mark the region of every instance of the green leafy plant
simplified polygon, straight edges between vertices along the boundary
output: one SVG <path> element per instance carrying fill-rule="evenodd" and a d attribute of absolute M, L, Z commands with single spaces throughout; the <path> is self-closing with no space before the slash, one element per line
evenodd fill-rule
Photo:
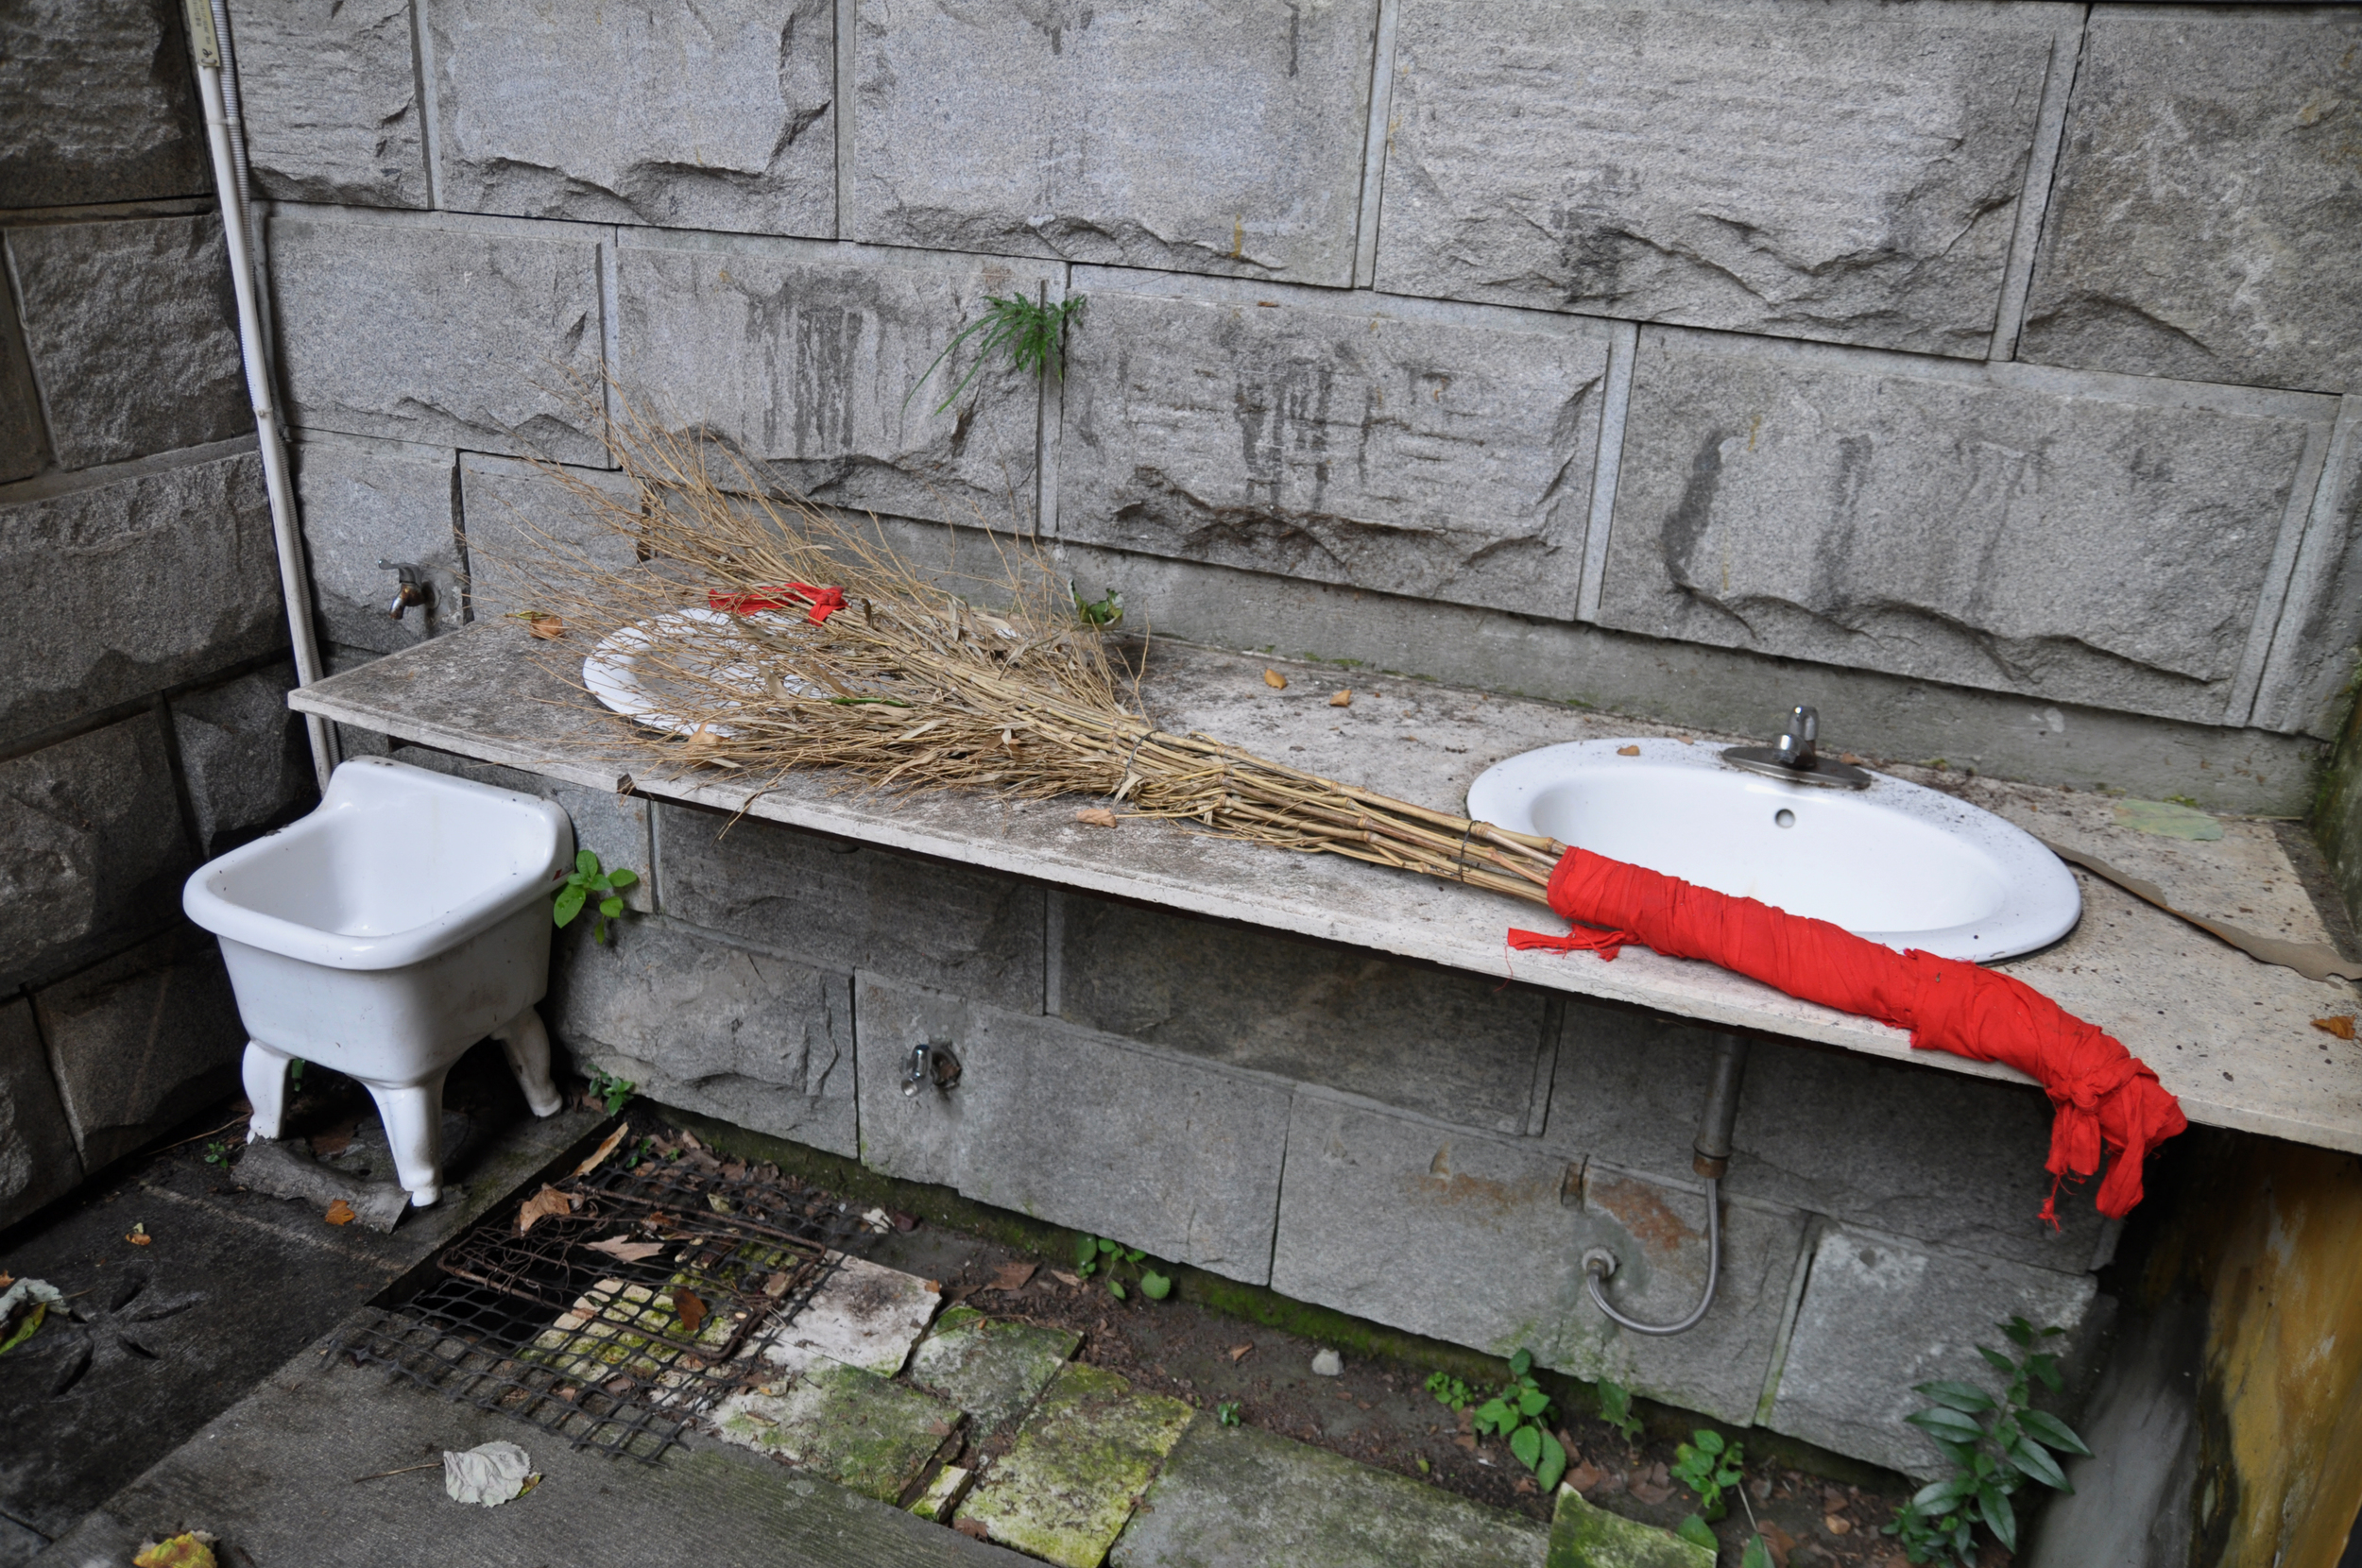
<path fill-rule="evenodd" d="M 1121 622 L 1123 615 L 1122 595 L 1113 588 L 1106 588 L 1104 597 L 1097 601 L 1086 601 L 1081 595 L 1074 580 L 1069 579 L 1070 595 L 1080 618 L 1087 625 L 1103 628 Z"/>
<path fill-rule="evenodd" d="M 1726 1516 L 1729 1508 L 1722 1493 L 1740 1483 L 1744 1450 L 1709 1428 L 1693 1431 L 1693 1441 L 1679 1444 L 1670 1472 L 1673 1477 L 1699 1496 L 1699 1506 L 1693 1517 L 1703 1527 Z M 1711 1541 L 1710 1529 L 1704 1535 Z"/>
<path fill-rule="evenodd" d="M 1523 1347 L 1510 1360 L 1511 1379 L 1477 1409 L 1473 1422 L 1479 1433 L 1497 1435 L 1506 1439 L 1513 1455 L 1534 1474 L 1545 1496 L 1554 1491 L 1568 1464 L 1566 1449 L 1547 1425 L 1553 1403 L 1532 1376 L 1532 1355 Z"/>
<path fill-rule="evenodd" d="M 608 1115 L 616 1115 L 632 1097 L 636 1089 L 635 1083 L 594 1068 L 588 1069 L 586 1076 L 590 1093 L 601 1099 Z"/>
<path fill-rule="evenodd" d="M 643 1136 L 628 1151 L 623 1163 L 625 1169 L 633 1169 L 652 1153 L 654 1141 L 653 1136 Z"/>
<path fill-rule="evenodd" d="M 300 1058 L 291 1058 L 287 1077 L 287 1085 L 289 1093 L 301 1093 L 303 1079 L 306 1064 L 304 1060 Z"/>
<path fill-rule="evenodd" d="M 593 941 L 605 945 L 608 920 L 619 917 L 625 908 L 619 894 L 640 881 L 636 873 L 626 868 L 603 869 L 599 856 L 589 850 L 579 850 L 575 858 L 575 868 L 556 895 L 553 910 L 554 924 L 563 929 L 578 916 L 585 905 L 596 895 Z"/>
<path fill-rule="evenodd" d="M 1236 1400 L 1218 1403 L 1216 1409 L 1218 1423 L 1224 1426 L 1235 1427 L 1242 1423 L 1241 1403 Z"/>
<path fill-rule="evenodd" d="M 1462 1380 L 1440 1371 L 1430 1374 L 1425 1385 L 1428 1391 L 1440 1403 L 1456 1412 L 1465 1409 L 1478 1402 L 1478 1395 Z"/>
<path fill-rule="evenodd" d="M 1613 1380 L 1602 1379 L 1597 1385 L 1601 1419 L 1622 1436 L 1627 1444 L 1636 1444 L 1641 1435 L 1643 1425 L 1632 1410 L 1632 1396 L 1630 1390 Z"/>
<path fill-rule="evenodd" d="M 1977 1346 L 1985 1362 L 2009 1381 L 1999 1399 L 1968 1382 L 1945 1381 L 1917 1385 L 1915 1390 L 1935 1403 L 1905 1419 L 1927 1435 L 1955 1465 L 1953 1474 L 1924 1488 L 1908 1502 L 1884 1532 L 1896 1537 L 1914 1564 L 1948 1559 L 1968 1568 L 1976 1562 L 1975 1527 L 1979 1522 L 2011 1553 L 2018 1549 L 2014 1494 L 2028 1479 L 2062 1491 L 2073 1491 L 2052 1450 L 2085 1457 L 2091 1452 L 2080 1437 L 2054 1416 L 2029 1406 L 2034 1383 L 2055 1391 L 2062 1385 L 2056 1354 L 2036 1348 L 2065 1331 L 2056 1326 L 2037 1330 L 2022 1316 L 1999 1325 L 2013 1350 Z"/>
<path fill-rule="evenodd" d="M 1147 1255 L 1139 1249 L 1126 1247 L 1106 1237 L 1085 1236 L 1077 1239 L 1077 1271 L 1087 1279 L 1096 1276 L 1103 1278 L 1112 1295 L 1121 1300 L 1129 1300 L 1129 1291 L 1121 1272 L 1131 1271 L 1140 1293 L 1150 1299 L 1161 1301 L 1171 1295 L 1172 1277 L 1147 1266 Z"/>
<path fill-rule="evenodd" d="M 205 1143 L 203 1153 L 204 1163 L 219 1167 L 226 1167 L 229 1163 L 232 1146 L 227 1140 L 217 1140 Z"/>
<path fill-rule="evenodd" d="M 1061 342 L 1068 323 L 1084 304 L 1084 296 L 1075 295 L 1054 304 L 1013 293 L 1008 297 L 986 296 L 984 315 L 957 332 L 905 395 L 904 407 L 939 366 L 944 365 L 963 342 L 981 333 L 975 362 L 933 412 L 940 414 L 949 408 L 999 350 L 1005 348 L 1015 367 L 1047 379 L 1061 374 Z"/>

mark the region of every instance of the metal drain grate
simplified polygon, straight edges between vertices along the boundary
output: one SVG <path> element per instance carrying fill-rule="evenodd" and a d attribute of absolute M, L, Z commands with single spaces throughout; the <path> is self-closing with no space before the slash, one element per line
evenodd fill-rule
<path fill-rule="evenodd" d="M 510 1205 L 464 1233 L 436 1259 L 439 1276 L 397 1309 L 377 1308 L 341 1342 L 357 1361 L 383 1364 L 452 1399 L 517 1417 L 582 1447 L 655 1463 L 702 1414 L 730 1393 L 778 1375 L 747 1343 L 756 1331 L 793 1321 L 842 1255 L 869 1233 L 836 1199 L 769 1171 L 717 1162 L 692 1145 L 689 1158 L 608 1166 L 553 1185 L 574 1202 L 571 1212 L 541 1217 L 522 1236 Z M 592 1245 L 621 1240 L 625 1256 Z M 627 1255 L 651 1242 L 659 1249 L 643 1258 Z"/>

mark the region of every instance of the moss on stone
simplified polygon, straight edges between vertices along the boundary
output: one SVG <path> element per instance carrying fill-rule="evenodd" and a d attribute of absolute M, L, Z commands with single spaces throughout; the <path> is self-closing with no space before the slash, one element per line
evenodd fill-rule
<path fill-rule="evenodd" d="M 1020 1428 L 1014 1448 L 993 1466 L 959 1515 L 984 1525 L 992 1540 L 1068 1568 L 1097 1568 L 1195 1412 L 1181 1401 L 1136 1392 L 1126 1379 L 1099 1368 L 1069 1363 Z"/>
<path fill-rule="evenodd" d="M 1560 1487 L 1546 1568 L 1715 1568 L 1716 1553 L 1657 1527 L 1628 1519 L 1585 1502 L 1571 1487 Z"/>
<path fill-rule="evenodd" d="M 716 1425 L 727 1440 L 789 1459 L 853 1491 L 887 1503 L 897 1503 L 920 1478 L 931 1461 L 955 1440 L 960 1412 L 949 1403 L 856 1368 L 825 1362 L 811 1369 L 783 1389 L 733 1395 L 716 1412 Z"/>
<path fill-rule="evenodd" d="M 972 1308 L 955 1307 L 947 1311 L 935 1329 L 912 1354 L 909 1374 L 914 1382 L 940 1392 L 965 1409 L 981 1431 L 995 1428 L 1023 1411 L 1049 1384 L 1081 1342 L 1073 1332 L 990 1319 Z"/>

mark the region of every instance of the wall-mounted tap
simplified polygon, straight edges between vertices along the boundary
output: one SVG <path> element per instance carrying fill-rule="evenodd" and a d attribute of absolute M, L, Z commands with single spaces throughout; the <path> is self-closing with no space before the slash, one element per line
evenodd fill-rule
<path fill-rule="evenodd" d="M 1719 1183 L 1728 1170 L 1733 1146 L 1733 1136 L 1749 1047 L 1743 1039 L 1726 1033 L 1720 1037 L 1699 1133 L 1693 1144 L 1693 1169 L 1706 1180 L 1708 1270 L 1703 1292 L 1696 1307 L 1679 1321 L 1664 1324 L 1647 1323 L 1625 1316 L 1607 1301 L 1603 1283 L 1616 1272 L 1619 1260 L 1605 1247 L 1594 1247 L 1582 1255 L 1588 1291 L 1597 1308 L 1618 1325 L 1642 1335 L 1664 1336 L 1685 1332 L 1699 1323 L 1711 1306 L 1718 1289 L 1721 1236 Z"/>
<path fill-rule="evenodd" d="M 962 1065 L 946 1041 L 932 1041 L 913 1047 L 901 1085 L 904 1098 L 916 1098 L 921 1089 L 930 1085 L 939 1092 L 948 1092 L 957 1085 L 962 1072 Z"/>
<path fill-rule="evenodd" d="M 396 571 L 399 575 L 399 585 L 388 605 L 391 619 L 402 621 L 408 607 L 432 605 L 433 586 L 422 568 L 415 563 L 400 563 L 380 559 L 380 569 Z"/>
<path fill-rule="evenodd" d="M 1852 789 L 1867 788 L 1874 776 L 1856 766 L 1821 758 L 1817 752 L 1818 711 L 1810 706 L 1796 705 L 1791 708 L 1774 746 L 1730 747 L 1720 753 L 1722 760 L 1738 768 L 1799 784 Z"/>

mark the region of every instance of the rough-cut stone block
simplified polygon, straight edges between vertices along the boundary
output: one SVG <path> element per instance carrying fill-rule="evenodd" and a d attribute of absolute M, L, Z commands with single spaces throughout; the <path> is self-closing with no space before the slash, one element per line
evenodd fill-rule
<path fill-rule="evenodd" d="M 212 189 L 206 138 L 178 10 L 171 0 L 20 0 L 0 9 L 0 209 L 97 203 L 201 194 Z"/>
<path fill-rule="evenodd" d="M 263 196 L 287 200 L 410 208 L 429 206 L 408 0 L 231 0 L 247 145 L 254 185 Z"/>
<path fill-rule="evenodd" d="M 468 617 L 475 622 L 565 603 L 562 556 L 571 551 L 605 568 L 625 569 L 637 560 L 637 542 L 607 527 L 588 500 L 568 488 L 571 482 L 616 493 L 628 483 L 606 470 L 569 469 L 564 480 L 522 461 L 464 453 L 460 461 L 461 544 L 466 553 Z"/>
<path fill-rule="evenodd" d="M 1249 297 L 1185 298 L 1094 291 L 1072 338 L 1059 476 L 1059 532 L 1064 538 L 1397 593 L 1572 619 L 1581 578 L 1608 345 L 1596 330 L 1468 311 L 1332 305 L 1293 290 L 1284 301 Z"/>
<path fill-rule="evenodd" d="M 30 1000 L 19 997 L 0 1006 L 0 1227 L 6 1227 L 78 1185 L 84 1173 L 35 1022 Z"/>
<path fill-rule="evenodd" d="M 1457 1568 L 1536 1568 L 1547 1532 L 1531 1519 L 1476 1503 L 1423 1482 L 1249 1426 L 1229 1428 L 1201 1419 L 1187 1429 L 1108 1559 L 1112 1568 L 1196 1568 L 1205 1564 L 1285 1564 L 1289 1568 L 1370 1568 L 1381 1564 L 1450 1564 Z"/>
<path fill-rule="evenodd" d="M 743 242 L 696 247 L 625 245 L 618 255 L 620 362 L 627 383 L 660 389 L 666 418 L 713 432 L 753 458 L 766 460 L 799 491 L 826 503 L 903 516 L 1030 528 L 1037 408 L 1036 382 L 997 350 L 950 408 L 936 411 L 977 365 L 981 338 L 972 337 L 929 375 L 931 366 L 963 327 L 981 317 L 987 295 L 1036 297 L 1044 284 L 1058 293 L 1057 268 L 1032 263 L 884 251 L 848 262 L 839 247 Z M 735 469 L 723 459 L 714 471 L 734 480 Z M 1008 516 L 1014 491 L 1021 515 Z"/>
<path fill-rule="evenodd" d="M 186 924 L 34 994 L 33 1001 L 55 1064 L 65 1107 L 85 1168 L 95 1171 L 180 1122 L 233 1085 L 247 1039 L 215 940 Z"/>
<path fill-rule="evenodd" d="M 178 912 L 180 880 L 194 865 L 180 821 L 163 736 L 153 716 L 140 715 L 0 764 L 0 987 L 58 974 L 81 956 L 101 948 L 119 932 L 160 925 Z"/>
<path fill-rule="evenodd" d="M 1064 1370 L 1019 1432 L 1013 1449 L 987 1472 L 959 1516 L 984 1525 L 988 1538 L 1065 1568 L 1099 1568 L 1159 1468 L 1194 1417 L 1192 1408 L 1179 1400 L 1135 1392 L 1125 1378 L 1098 1368 L 1074 1363 Z"/>
<path fill-rule="evenodd" d="M 280 664 L 248 673 L 219 687 L 176 698 L 171 702 L 174 730 L 202 855 L 210 860 L 286 819 L 316 797 L 316 780 L 302 722 L 287 707 L 286 695 L 295 684 L 292 665 Z"/>
<path fill-rule="evenodd" d="M 1504 991 L 1491 979 L 1387 960 L 1369 950 L 1285 937 L 1264 930 L 1070 895 L 1060 896 L 1053 919 L 1053 1012 L 1069 1022 L 1193 1055 L 1355 1092 L 1450 1122 L 1514 1134 L 1525 1133 L 1534 1106 L 1537 1057 L 1547 1048 L 1544 997 L 1525 989 Z"/>
<path fill-rule="evenodd" d="M 427 0 L 422 12 L 436 72 L 443 202 L 465 210 L 695 229 L 828 237 L 835 232 L 834 8 L 830 0 L 728 0 L 691 7 L 653 6 L 607 11 L 595 22 L 563 8 L 522 12 L 503 0 Z"/>
<path fill-rule="evenodd" d="M 930 985 L 1001 1008 L 1038 1014 L 1042 1004 L 1044 895 L 1038 887 L 996 874 L 759 821 L 667 803 L 659 808 L 663 908 L 674 916 L 830 966 Z"/>
<path fill-rule="evenodd" d="M 1136 3 L 1043 7 L 1022 0 L 922 7 L 866 0 L 855 29 L 851 238 L 887 243 L 1344 285 L 1351 281 L 1377 7 L 1374 0 L 1279 8 L 1252 0 L 1213 0 L 1183 9 Z"/>
<path fill-rule="evenodd" d="M 0 485 L 30 476 L 43 466 L 46 442 L 43 422 L 21 331 L 12 309 L 0 309 Z"/>
<path fill-rule="evenodd" d="M 859 1369 L 881 1378 L 897 1376 L 942 1303 L 940 1284 L 860 1258 L 837 1255 L 830 1272 L 800 1311 L 768 1334 L 757 1348 L 766 1361 L 799 1372 L 830 1362 Z"/>
<path fill-rule="evenodd" d="M 1828 1230 L 1818 1242 L 1768 1424 L 1774 1430 L 1919 1476 L 1948 1473 L 1950 1462 L 1905 1418 L 1928 1403 L 1912 1387 L 1928 1381 L 1959 1380 L 1997 1390 L 1995 1376 L 1977 1352 L 1978 1342 L 2007 1350 L 1999 1325 L 2021 1315 L 2038 1329 L 2055 1325 L 2070 1331 L 2059 1343 L 2070 1355 L 2088 1339 L 2076 1332 L 2095 1318 L 2096 1287 L 2089 1276 L 2067 1276 L 1994 1260 L 1964 1258 L 1924 1250 L 1903 1239 L 1848 1227 Z"/>
<path fill-rule="evenodd" d="M 909 1373 L 914 1382 L 942 1393 L 967 1413 L 979 1437 L 989 1433 L 1031 1406 L 1081 1343 L 1079 1333 L 989 1318 L 973 1307 L 956 1306 L 945 1310 L 936 1329 L 914 1351 Z"/>
<path fill-rule="evenodd" d="M 2362 84 L 2362 15 L 2348 8 L 2096 8 L 2075 83 L 2068 126 L 2032 283 L 2020 357 L 2045 362 L 2199 380 L 2362 392 L 2362 272 L 2354 264 L 2354 236 L 2362 231 L 2362 172 L 2354 156 L 2353 104 Z"/>
<path fill-rule="evenodd" d="M 452 452 L 317 436 L 301 443 L 295 452 L 297 487 L 316 604 L 330 639 L 341 644 L 389 654 L 463 623 L 467 579 L 457 540 L 455 464 Z M 389 607 L 401 577 L 380 561 L 410 562 L 421 568 L 432 597 L 395 621 Z"/>
<path fill-rule="evenodd" d="M 1930 11 L 1856 3 L 1804 9 L 1512 0 L 1473 9 L 1434 0 L 1406 0 L 1400 24 L 1376 278 L 1386 290 L 1982 357 L 1993 329 L 2055 30 L 2077 26 L 2076 7 L 2033 5 Z"/>
<path fill-rule="evenodd" d="M 953 1185 L 971 1198 L 1133 1245 L 1160 1259 L 1183 1262 L 1252 1284 L 1266 1283 L 1288 1122 L 1289 1090 L 1269 1079 L 1156 1052 L 1036 1017 L 1025 1017 L 914 988 L 889 985 L 864 975 L 856 989 L 864 1164 L 892 1176 Z M 955 1088 L 905 1098 L 899 1088 L 914 1046 L 948 1041 L 965 1069 Z"/>
<path fill-rule="evenodd" d="M 841 1154 L 855 1153 L 856 1133 L 848 979 L 658 921 L 627 921 L 610 927 L 611 944 L 594 945 L 582 920 L 560 942 L 563 956 L 546 1016 L 575 1054 L 634 1083 L 651 1099 Z"/>
<path fill-rule="evenodd" d="M 2101 1223 L 2089 1201 L 2061 1200 L 2062 1230 L 2054 1231 L 2037 1218 L 2048 1194 L 2049 1102 L 2038 1089 L 1874 1062 L 1861 1057 L 1758 1039 L 1750 1049 L 1726 1191 L 1922 1238 L 1928 1243 L 2075 1273 L 2090 1265 Z M 1689 1170 L 1699 1111 L 1705 1101 L 1715 1047 L 1711 1032 L 1669 1019 L 1569 1003 L 1551 1090 L 1547 1143 L 1631 1169 L 1677 1178 Z"/>
<path fill-rule="evenodd" d="M 285 644 L 286 633 L 271 528 L 259 461 L 248 450 L 179 467 L 150 467 L 76 479 L 43 476 L 0 491 L 0 732 L 20 734 L 192 677 Z"/>
<path fill-rule="evenodd" d="M 2250 724 L 2258 727 L 2335 740 L 2347 719 L 2362 637 L 2362 398 L 2349 398 L 2326 466 Z"/>
<path fill-rule="evenodd" d="M 400 226 L 282 215 L 268 229 L 281 365 L 292 424 L 301 427 L 595 464 L 604 456 L 573 387 L 596 387 L 603 364 L 597 241 L 519 232 Z"/>
<path fill-rule="evenodd" d="M 939 1398 L 853 1367 L 823 1362 L 784 1389 L 757 1389 L 730 1396 L 715 1411 L 715 1425 L 724 1439 L 787 1460 L 864 1496 L 893 1505 L 919 1482 L 929 1463 L 942 1451 L 958 1447 L 957 1409 Z"/>
<path fill-rule="evenodd" d="M 1571 1486 L 1562 1485 L 1556 1497 L 1546 1568 L 1715 1568 L 1716 1550 L 1685 1540 L 1667 1530 L 1590 1505 Z"/>
<path fill-rule="evenodd" d="M 26 343 L 45 395 L 56 461 L 67 469 L 87 468 L 230 438 L 253 430 L 220 221 L 208 214 L 39 226 L 9 230 L 7 245 L 18 281 Z"/>
<path fill-rule="evenodd" d="M 1620 1261 L 1608 1291 L 1621 1312 L 1650 1321 L 1685 1317 L 1703 1293 L 1707 1258 L 1703 1196 L 1567 1158 L 1566 1154 L 1423 1123 L 1306 1091 L 1297 1095 L 1270 1285 L 1277 1292 L 1504 1356 L 1526 1347 L 1541 1364 L 1587 1379 L 1612 1377 L 1636 1391 L 1735 1423 L 1751 1423 L 1761 1394 L 1803 1242 L 1804 1217 L 1790 1210 L 1725 1200 L 1721 1273 L 1715 1304 L 1696 1329 L 1658 1339 L 1618 1330 L 1588 1301 L 1580 1256 L 1591 1246 L 1606 1246 Z"/>
<path fill-rule="evenodd" d="M 550 800 L 565 810 L 573 826 L 576 848 L 597 853 L 605 869 L 625 868 L 635 872 L 641 879 L 623 894 L 627 909 L 642 913 L 654 913 L 652 806 L 644 797 L 635 794 L 626 796 L 563 783 L 539 774 L 477 761 L 421 746 L 397 745 L 387 754 L 396 761 Z"/>
<path fill-rule="evenodd" d="M 2122 383 L 2095 383 L 2071 396 L 2039 372 L 1958 370 L 1679 333 L 1642 333 L 1600 611 L 1604 624 L 1670 638 L 2204 723 L 2222 723 L 2310 432 L 2295 416 L 2134 401 Z"/>

